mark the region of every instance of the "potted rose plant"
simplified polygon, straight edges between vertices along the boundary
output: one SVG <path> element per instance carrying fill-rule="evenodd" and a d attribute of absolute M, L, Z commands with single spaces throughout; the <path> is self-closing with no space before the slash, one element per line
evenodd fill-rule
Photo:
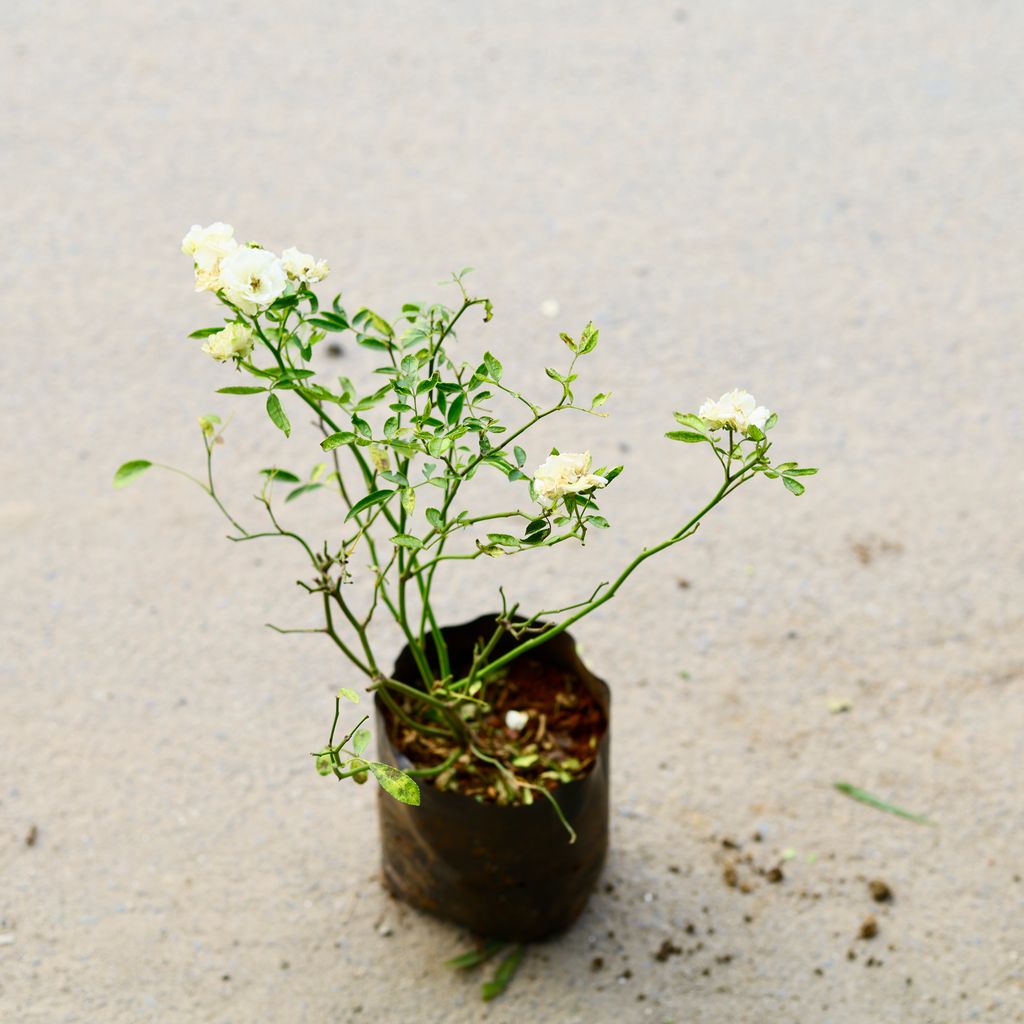
<path fill-rule="evenodd" d="M 581 663 L 567 629 L 612 599 L 640 564 L 690 537 L 714 507 L 755 476 L 777 479 L 796 496 L 813 469 L 772 461 L 769 434 L 778 419 L 744 391 L 733 391 L 691 413 L 678 413 L 668 439 L 705 447 L 721 466 L 721 481 L 702 508 L 680 521 L 667 537 L 642 549 L 612 577 L 564 608 L 522 609 L 496 586 L 498 609 L 456 627 L 437 622 L 433 598 L 463 560 L 533 555 L 608 527 L 598 500 L 623 467 L 594 465 L 590 454 L 553 450 L 537 464 L 524 449 L 528 432 L 545 418 L 572 412 L 603 416 L 604 392 L 579 400 L 579 364 L 598 345 L 599 331 L 589 322 L 577 336 L 561 333 L 567 365 L 545 371 L 555 387 L 550 402 L 527 397 L 491 351 L 467 362 L 453 347 L 456 329 L 472 309 L 491 320 L 491 303 L 466 291 L 464 271 L 451 279 L 461 298 L 457 305 L 407 303 L 393 322 L 365 307 L 349 314 L 338 296 L 322 306 L 313 288 L 328 275 L 327 264 L 293 248 L 279 256 L 255 244 L 238 244 L 231 227 L 220 223 L 188 232 L 182 248 L 193 260 L 196 290 L 210 292 L 222 305 L 225 322 L 193 332 L 207 355 L 244 376 L 218 392 L 263 402 L 272 427 L 290 437 L 292 417 L 308 416 L 319 430 L 319 463 L 305 476 L 279 465 L 262 470 L 257 500 L 260 526 L 235 513 L 214 485 L 214 457 L 224 429 L 217 415 L 200 417 L 205 472 L 192 478 L 229 521 L 234 542 L 285 537 L 308 568 L 302 585 L 317 606 L 320 624 L 293 632 L 324 634 L 341 654 L 347 685 L 339 689 L 327 742 L 313 754 L 318 772 L 340 780 L 379 782 L 385 882 L 401 899 L 489 935 L 512 940 L 535 939 L 564 928 L 579 914 L 601 869 L 608 841 L 609 689 Z M 346 334 L 379 358 L 375 381 L 359 383 L 328 373 L 317 351 L 330 335 Z M 337 528 L 327 539 L 308 540 L 293 523 L 297 499 L 339 501 Z M 509 500 L 498 510 L 472 505 L 472 483 L 487 473 L 507 480 Z M 392 671 L 381 665 L 376 629 L 382 616 L 398 624 L 406 643 Z M 345 710 L 359 701 L 356 677 L 363 676 L 378 713 L 377 758 L 370 756 L 367 718 Z M 137 459 L 119 467 L 114 484 L 124 486 L 155 463 Z M 511 404 L 521 413 L 511 425 L 496 411 Z"/>

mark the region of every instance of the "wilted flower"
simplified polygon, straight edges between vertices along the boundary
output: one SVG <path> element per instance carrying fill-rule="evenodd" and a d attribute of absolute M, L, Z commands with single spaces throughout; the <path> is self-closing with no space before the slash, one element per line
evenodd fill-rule
<path fill-rule="evenodd" d="M 245 325 L 237 322 L 230 324 L 222 330 L 208 337 L 201 349 L 218 361 L 223 362 L 233 358 L 241 358 L 246 356 L 252 351 L 254 344 L 254 335 L 252 329 Z"/>
<path fill-rule="evenodd" d="M 305 283 L 315 283 L 324 279 L 330 270 L 327 260 L 317 260 L 310 254 L 302 252 L 293 247 L 284 250 L 282 254 L 282 265 L 288 276 L 293 280 Z"/>
<path fill-rule="evenodd" d="M 287 285 L 287 276 L 280 260 L 273 252 L 256 247 L 239 247 L 224 258 L 221 264 L 219 286 L 229 301 L 244 312 L 251 315 L 271 305 L 284 291 Z"/>
<path fill-rule="evenodd" d="M 514 732 L 520 732 L 528 724 L 529 716 L 527 712 L 516 710 L 508 710 L 505 716 L 505 724 L 508 729 Z"/>
<path fill-rule="evenodd" d="M 589 452 L 583 453 L 563 453 L 550 456 L 537 470 L 533 479 L 534 489 L 537 499 L 546 504 L 553 504 L 568 494 L 576 494 L 594 488 L 605 486 L 608 481 L 604 477 L 591 473 L 591 456 Z"/>
<path fill-rule="evenodd" d="M 753 396 L 746 391 L 734 389 L 715 401 L 709 398 L 699 409 L 698 414 L 707 424 L 712 429 L 728 428 L 746 434 L 752 426 L 763 431 L 770 413 L 767 408 L 757 405 Z"/>
<path fill-rule="evenodd" d="M 223 258 L 238 249 L 238 242 L 233 238 L 234 230 L 232 226 L 221 222 L 216 222 L 204 228 L 199 225 L 193 225 L 182 241 L 182 252 L 193 257 L 197 291 L 211 290 L 215 291 L 220 287 L 219 282 L 220 269 Z"/>

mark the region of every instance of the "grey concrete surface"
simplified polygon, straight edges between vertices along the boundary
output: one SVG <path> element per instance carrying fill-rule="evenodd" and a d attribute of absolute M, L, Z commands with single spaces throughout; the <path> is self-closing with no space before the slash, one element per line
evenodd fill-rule
<path fill-rule="evenodd" d="M 1021 435 L 1024 196 L 1023 9 L 1016 3 L 265 3 L 11 3 L 0 8 L 3 439 L 0 691 L 0 1020 L 15 1022 L 726 1022 L 1007 1022 L 1024 1020 Z M 332 260 L 332 284 L 387 312 L 469 263 L 497 318 L 462 336 L 467 354 L 493 346 L 518 379 L 541 388 L 561 331 L 595 319 L 603 333 L 587 379 L 614 392 L 608 421 L 564 421 L 544 439 L 628 463 L 605 502 L 614 531 L 549 561 L 472 564 L 441 600 L 449 622 L 477 613 L 503 581 L 525 604 L 579 596 L 708 493 L 714 474 L 699 452 L 660 439 L 672 412 L 739 385 L 782 413 L 776 448 L 825 470 L 799 501 L 769 483 L 739 492 L 688 545 L 655 563 L 577 632 L 589 663 L 615 687 L 613 849 L 604 888 L 571 934 L 531 951 L 507 996 L 483 1006 L 478 981 L 441 968 L 469 937 L 394 904 L 379 890 L 373 794 L 318 779 L 306 753 L 322 742 L 343 666 L 316 638 L 277 638 L 262 623 L 310 621 L 291 551 L 233 547 L 204 496 L 166 475 L 115 494 L 110 473 L 131 456 L 197 467 L 196 414 L 234 411 L 221 471 L 224 492 L 243 504 L 267 460 L 316 461 L 311 433 L 275 437 L 258 409 L 211 393 L 226 377 L 183 336 L 211 316 L 177 244 L 189 224 L 220 219 L 278 249 L 293 243 Z M 837 778 L 853 782 L 937 821 L 923 828 L 851 802 L 831 789 Z M 724 884 L 725 859 L 749 854 L 768 868 L 789 850 L 777 885 L 739 866 L 750 893 Z M 333 522 L 316 500 L 290 514 L 315 529 Z M 874 905 L 865 880 L 887 880 L 896 900 Z M 652 956 L 667 938 L 685 951 L 662 962 Z M 880 934 L 855 937 L 872 911 Z"/>

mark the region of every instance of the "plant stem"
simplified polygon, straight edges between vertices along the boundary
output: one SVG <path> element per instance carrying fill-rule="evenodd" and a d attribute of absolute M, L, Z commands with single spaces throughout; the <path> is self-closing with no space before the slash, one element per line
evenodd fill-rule
<path fill-rule="evenodd" d="M 686 538 L 699 524 L 700 520 L 734 488 L 744 481 L 734 482 L 745 473 L 745 467 L 736 477 L 728 478 L 708 504 L 670 537 L 650 548 L 645 549 L 628 564 L 607 590 L 574 613 L 544 632 L 525 641 L 487 665 L 477 670 L 477 678 L 485 678 L 514 661 L 520 656 L 544 643 L 552 637 L 561 633 L 611 599 L 620 587 L 639 565 L 654 555 Z"/>

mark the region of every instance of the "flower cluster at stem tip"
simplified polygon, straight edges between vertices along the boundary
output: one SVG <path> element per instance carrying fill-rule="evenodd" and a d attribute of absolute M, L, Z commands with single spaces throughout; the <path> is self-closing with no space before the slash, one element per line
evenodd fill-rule
<path fill-rule="evenodd" d="M 193 225 L 182 241 L 182 252 L 193 257 L 196 291 L 210 291 L 221 294 L 233 305 L 250 316 L 267 308 L 285 293 L 290 285 L 315 283 L 323 280 L 329 272 L 329 264 L 293 247 L 285 250 L 281 257 L 255 243 L 241 245 L 235 240 L 233 226 L 221 222 L 216 222 L 206 227 Z M 228 358 L 210 352 L 216 359 Z"/>
<path fill-rule="evenodd" d="M 568 494 L 578 494 L 598 488 L 606 486 L 608 481 L 605 477 L 590 472 L 592 460 L 590 452 L 582 453 L 561 453 L 551 455 L 537 470 L 533 478 L 534 490 L 539 502 L 551 506 Z"/>
<path fill-rule="evenodd" d="M 751 426 L 762 432 L 771 413 L 766 407 L 758 406 L 753 396 L 746 391 L 735 389 L 724 394 L 716 401 L 708 398 L 699 409 L 698 414 L 711 430 L 727 428 L 748 436 Z"/>

